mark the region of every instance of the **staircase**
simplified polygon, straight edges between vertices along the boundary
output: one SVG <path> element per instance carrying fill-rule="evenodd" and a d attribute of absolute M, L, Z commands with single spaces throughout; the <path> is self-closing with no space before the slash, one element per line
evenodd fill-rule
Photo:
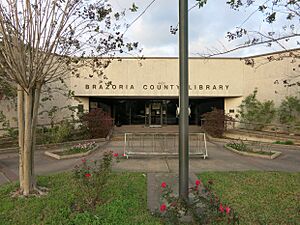
<path fill-rule="evenodd" d="M 116 141 L 124 141 L 124 134 L 127 133 L 179 133 L 179 126 L 177 125 L 166 125 L 162 127 L 156 128 L 158 127 L 152 128 L 146 127 L 143 125 L 124 125 L 120 127 L 114 127 L 113 134 L 111 140 Z M 196 125 L 190 125 L 189 128 L 189 132 L 192 133 L 198 133 L 202 132 L 201 127 Z"/>

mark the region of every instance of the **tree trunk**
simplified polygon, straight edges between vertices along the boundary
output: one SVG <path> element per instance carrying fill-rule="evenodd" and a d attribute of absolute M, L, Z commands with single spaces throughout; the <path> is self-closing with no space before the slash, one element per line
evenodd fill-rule
<path fill-rule="evenodd" d="M 24 192 L 23 191 L 23 183 L 24 173 L 23 169 L 24 151 L 24 91 L 20 85 L 18 85 L 18 126 L 19 144 L 19 171 L 20 189 L 20 193 Z"/>
<path fill-rule="evenodd" d="M 18 86 L 18 114 L 19 122 L 18 120 L 19 140 L 19 171 L 20 189 L 20 193 L 27 196 L 37 189 L 36 184 L 34 172 L 34 155 L 36 143 L 36 131 L 39 105 L 41 89 L 42 84 L 38 83 L 34 88 L 24 90 L 21 86 Z"/>
<path fill-rule="evenodd" d="M 31 127 L 32 129 L 33 101 L 33 95 L 32 97 L 33 92 L 32 89 L 27 89 L 25 95 L 25 100 L 24 104 L 25 108 L 25 119 L 24 140 L 24 149 L 23 170 L 24 174 L 23 181 L 23 194 L 26 196 L 30 194 L 33 190 L 32 181 L 31 165 L 32 161 L 32 134 Z"/>
<path fill-rule="evenodd" d="M 38 112 L 40 97 L 41 89 L 41 85 L 42 84 L 38 83 L 35 89 L 35 91 L 33 95 L 34 103 L 33 101 L 33 106 L 32 123 L 31 127 L 32 135 L 32 144 L 31 163 L 31 173 L 32 177 L 31 181 L 31 185 L 36 188 L 36 181 L 34 173 L 34 156 L 36 148 L 36 132 L 38 116 Z"/>

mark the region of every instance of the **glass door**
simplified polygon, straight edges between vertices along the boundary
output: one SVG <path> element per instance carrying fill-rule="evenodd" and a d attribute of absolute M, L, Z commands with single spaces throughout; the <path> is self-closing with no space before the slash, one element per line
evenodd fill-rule
<path fill-rule="evenodd" d="M 161 102 L 150 102 L 150 103 L 145 105 L 145 125 L 151 127 L 161 127 L 162 125 L 163 114 L 162 110 L 162 106 Z"/>
<path fill-rule="evenodd" d="M 150 112 L 151 114 L 150 118 L 151 116 L 150 126 L 155 127 L 159 126 L 159 128 L 162 124 L 162 111 L 161 104 L 160 102 L 150 103 L 151 108 Z"/>

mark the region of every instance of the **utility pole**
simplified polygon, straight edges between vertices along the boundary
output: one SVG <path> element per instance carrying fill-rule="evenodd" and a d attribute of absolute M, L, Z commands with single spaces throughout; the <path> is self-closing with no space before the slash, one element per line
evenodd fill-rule
<path fill-rule="evenodd" d="M 188 200 L 189 172 L 189 120 L 188 109 L 189 103 L 188 74 L 189 76 L 188 69 L 188 32 L 188 0 L 179 0 L 179 55 L 180 85 L 179 106 L 180 110 L 179 117 L 179 195 L 186 200 Z"/>

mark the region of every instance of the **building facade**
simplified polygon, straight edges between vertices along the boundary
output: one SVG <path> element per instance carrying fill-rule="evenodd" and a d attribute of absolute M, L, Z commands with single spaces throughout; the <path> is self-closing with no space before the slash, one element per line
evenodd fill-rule
<path fill-rule="evenodd" d="M 52 101 L 41 106 L 40 113 L 54 106 L 59 109 L 54 122 L 70 117 L 73 112 L 66 110 L 66 105 L 75 106 L 79 112 L 100 108 L 109 113 L 114 120 L 116 125 L 124 125 L 139 124 L 151 127 L 178 124 L 176 110 L 179 105 L 179 58 L 152 57 L 141 60 L 130 58 L 122 58 L 122 60 L 114 60 L 104 71 L 100 78 L 91 68 L 83 66 L 79 68 L 77 76 L 71 76 L 65 81 L 74 94 L 73 99 L 68 99 L 62 95 L 55 94 Z M 201 125 L 201 115 L 214 107 L 226 110 L 224 111 L 235 118 L 238 113 L 238 108 L 244 98 L 250 94 L 257 88 L 259 101 L 273 100 L 277 107 L 285 96 L 298 95 L 298 85 L 287 87 L 287 80 L 296 79 L 299 74 L 299 68 L 288 52 L 278 52 L 275 53 L 244 58 L 190 58 L 189 65 L 189 102 L 191 111 L 190 118 L 190 124 Z M 0 110 L 7 112 L 10 119 L 17 114 L 13 105 L 8 111 L 8 105 L 12 105 L 11 101 L 1 100 Z M 39 120 L 40 125 L 49 123 L 49 116 L 41 113 Z M 299 49 L 293 51 L 299 52 Z"/>
<path fill-rule="evenodd" d="M 82 109 L 86 111 L 96 108 L 101 108 L 108 112 L 115 120 L 116 125 L 129 124 L 143 124 L 147 126 L 159 126 L 177 124 L 176 109 L 179 105 L 179 65 L 178 58 L 157 58 L 147 58 L 141 61 L 131 58 L 124 58 L 120 61 L 113 61 L 105 71 L 106 80 L 101 79 L 93 74 L 92 70 L 81 68 L 79 77 L 71 79 L 71 89 L 74 90 L 75 98 Z M 284 81 L 296 76 L 299 71 L 294 70 L 295 64 L 291 62 L 290 57 L 272 61 L 269 57 L 279 57 L 283 52 L 269 55 L 262 55 L 249 58 L 190 58 L 189 65 L 189 102 L 191 111 L 190 124 L 201 125 L 201 114 L 210 111 L 213 107 L 221 109 L 235 118 L 238 112 L 238 107 L 246 96 L 250 94 L 257 88 L 259 100 L 273 100 L 276 105 L 280 104 L 281 100 L 290 95 L 295 95 L 298 91 L 297 87 L 285 87 Z"/>

